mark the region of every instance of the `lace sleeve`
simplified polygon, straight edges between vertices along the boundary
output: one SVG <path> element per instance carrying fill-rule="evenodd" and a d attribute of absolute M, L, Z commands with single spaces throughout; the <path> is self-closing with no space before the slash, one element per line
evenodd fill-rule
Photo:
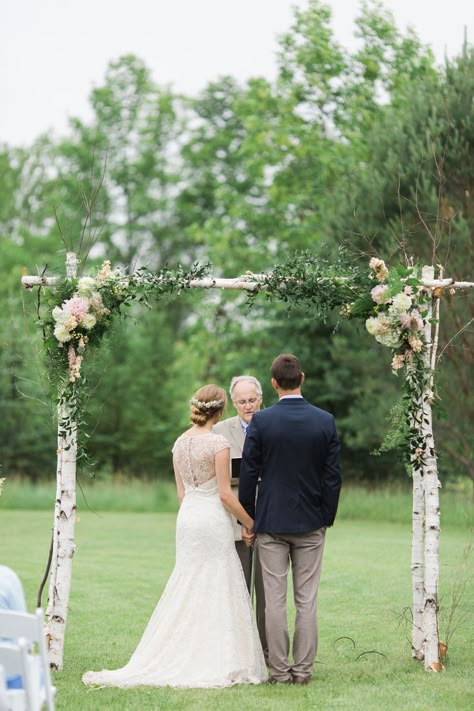
<path fill-rule="evenodd" d="M 230 444 L 226 438 L 222 435 L 215 435 L 214 450 L 214 454 L 216 454 L 224 449 L 229 448 L 230 450 Z"/>

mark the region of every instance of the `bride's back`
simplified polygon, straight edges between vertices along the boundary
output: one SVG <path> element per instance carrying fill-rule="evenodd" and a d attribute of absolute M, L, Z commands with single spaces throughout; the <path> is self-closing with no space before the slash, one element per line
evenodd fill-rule
<path fill-rule="evenodd" d="M 195 488 L 200 486 L 216 476 L 215 465 L 215 454 L 222 449 L 229 446 L 227 441 L 222 435 L 218 435 L 211 433 L 205 434 L 191 435 L 184 433 L 176 440 L 173 449 L 173 458 L 183 483 L 188 487 Z"/>

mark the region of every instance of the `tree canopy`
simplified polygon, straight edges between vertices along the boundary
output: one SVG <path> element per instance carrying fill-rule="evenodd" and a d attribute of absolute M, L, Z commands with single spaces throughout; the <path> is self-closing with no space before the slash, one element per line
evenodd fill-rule
<path fill-rule="evenodd" d="M 390 14 L 377 2 L 364 3 L 356 24 L 359 46 L 352 53 L 337 43 L 330 27 L 330 10 L 318 0 L 311 0 L 306 10 L 295 10 L 293 25 L 278 42 L 278 74 L 273 82 L 258 76 L 241 85 L 231 77 L 217 77 L 195 98 L 158 86 L 140 58 L 128 55 L 111 63 L 102 84 L 91 92 L 92 120 L 72 119 L 68 134 L 58 141 L 42 135 L 27 150 L 3 145 L 0 152 L 0 245 L 2 272 L 0 295 L 4 317 L 0 322 L 0 433 L 3 473 L 17 471 L 34 478 L 54 472 L 54 415 L 48 397 L 48 379 L 39 357 L 41 333 L 32 329 L 37 297 L 20 291 L 21 268 L 63 274 L 65 248 L 75 248 L 89 265 L 108 259 L 132 273 L 144 264 L 150 269 L 211 262 L 214 275 L 235 276 L 246 271 L 267 271 L 296 251 L 323 249 L 333 259 L 342 244 L 356 261 L 378 254 L 394 264 L 412 256 L 424 263 L 443 264 L 451 277 L 468 278 L 473 261 L 474 50 L 465 45 L 457 58 L 437 68 L 431 53 L 411 32 L 400 32 Z M 388 427 L 387 417 L 401 395 L 397 379 L 389 375 L 388 353 L 373 344 L 363 329 L 341 319 L 337 310 L 322 324 L 297 305 L 288 315 L 285 305 L 258 301 L 249 312 L 244 295 L 189 293 L 143 315 L 132 308 L 111 334 L 108 347 L 87 366 L 87 376 L 97 387 L 88 409 L 90 449 L 99 471 L 122 472 L 129 476 L 171 476 L 170 446 L 187 421 L 189 397 L 204 381 L 227 385 L 234 374 L 251 373 L 262 381 L 266 406 L 274 400 L 269 383 L 269 364 L 277 353 L 290 350 L 299 356 L 306 374 L 305 395 L 310 401 L 334 413 L 342 437 L 346 478 L 379 480 L 406 476 L 397 449 L 374 457 Z M 439 379 L 440 412 L 454 406 L 457 416 L 436 423 L 441 454 L 442 476 L 474 476 L 474 408 L 468 397 L 473 363 L 473 299 L 447 296 L 443 299 Z"/>

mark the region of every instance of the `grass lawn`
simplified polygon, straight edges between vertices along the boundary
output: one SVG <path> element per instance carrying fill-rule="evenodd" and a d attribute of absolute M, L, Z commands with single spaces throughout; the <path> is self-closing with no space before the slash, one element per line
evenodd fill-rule
<path fill-rule="evenodd" d="M 82 511 L 76 529 L 77 547 L 66 639 L 64 671 L 55 675 L 58 711 L 114 710 L 236 710 L 277 711 L 290 710 L 353 711 L 458 711 L 474 709 L 473 671 L 474 592 L 471 578 L 454 620 L 461 623 L 450 641 L 445 673 L 425 673 L 421 664 L 411 659 L 409 623 L 404 622 L 403 611 L 411 606 L 410 551 L 410 526 L 372 521 L 341 520 L 328 532 L 319 601 L 320 644 L 314 678 L 307 687 L 272 686 L 267 684 L 254 687 L 241 686 L 223 690 L 121 689 L 87 690 L 80 681 L 83 671 L 122 666 L 132 653 L 161 593 L 174 564 L 174 513 L 104 513 L 99 515 Z M 15 568 L 24 583 L 29 608 L 33 610 L 49 547 L 52 515 L 47 511 L 1 510 L 0 515 L 0 562 Z M 445 621 L 450 608 L 450 588 L 460 569 L 463 553 L 473 536 L 467 529 L 447 527 L 442 532 L 441 557 L 441 639 L 445 631 Z"/>

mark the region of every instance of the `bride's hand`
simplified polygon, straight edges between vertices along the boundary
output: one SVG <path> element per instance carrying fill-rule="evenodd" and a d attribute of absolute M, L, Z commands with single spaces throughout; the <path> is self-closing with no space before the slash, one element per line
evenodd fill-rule
<path fill-rule="evenodd" d="M 251 532 L 247 527 L 243 526 L 242 527 L 242 539 L 248 547 L 251 547 L 255 539 L 255 533 Z"/>

